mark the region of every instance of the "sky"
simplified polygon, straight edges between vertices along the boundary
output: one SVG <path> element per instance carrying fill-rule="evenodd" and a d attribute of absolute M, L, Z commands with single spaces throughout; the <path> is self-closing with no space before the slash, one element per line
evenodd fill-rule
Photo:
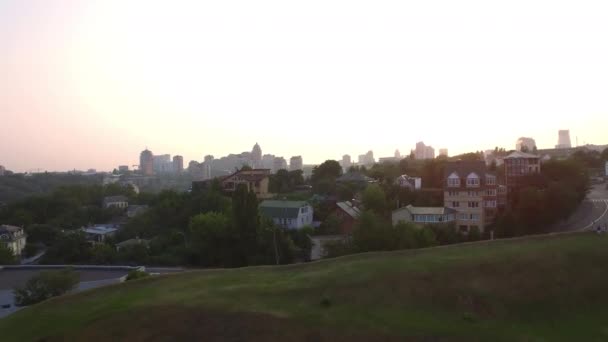
<path fill-rule="evenodd" d="M 0 0 L 0 164 L 14 171 L 87 169 L 110 170 L 120 165 L 137 165 L 140 151 L 147 147 L 156 154 L 183 155 L 185 162 L 250 150 L 257 141 L 264 152 L 286 157 L 302 155 L 306 165 L 373 150 L 375 157 L 392 156 L 396 148 L 406 155 L 418 140 L 437 148 L 448 148 L 450 155 L 500 146 L 513 149 L 518 136 L 532 136 L 541 149 L 555 146 L 559 129 L 570 129 L 572 142 L 608 144 L 608 3 L 604 1 L 473 0 L 383 1 L 331 0 L 287 1 L 260 1 Z"/>

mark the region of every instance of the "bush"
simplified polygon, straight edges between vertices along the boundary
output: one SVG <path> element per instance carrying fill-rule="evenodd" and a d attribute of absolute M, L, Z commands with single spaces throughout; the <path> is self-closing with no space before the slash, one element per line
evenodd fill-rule
<path fill-rule="evenodd" d="M 49 298 L 62 295 L 72 290 L 79 283 L 79 276 L 73 269 L 66 269 L 58 271 L 49 271 L 43 272 L 29 279 L 24 287 L 18 287 L 14 289 L 15 300 L 16 306 L 25 306 L 35 304 L 43 301 Z"/>
<path fill-rule="evenodd" d="M 330 307 L 332 304 L 330 298 L 326 296 L 324 296 L 321 300 L 320 305 L 322 306 L 320 307 L 326 308 Z"/>
<path fill-rule="evenodd" d="M 14 255 L 12 250 L 4 244 L 0 244 L 0 265 L 2 265 L 15 264 L 17 260 L 16 259 Z"/>
<path fill-rule="evenodd" d="M 133 270 L 129 272 L 127 276 L 126 281 L 134 280 L 144 278 L 149 276 L 149 274 L 147 272 L 139 270 Z"/>

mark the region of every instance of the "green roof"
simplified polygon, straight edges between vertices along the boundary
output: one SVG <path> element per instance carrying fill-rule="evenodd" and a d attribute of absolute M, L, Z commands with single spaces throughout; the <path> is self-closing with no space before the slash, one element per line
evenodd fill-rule
<path fill-rule="evenodd" d="M 297 218 L 299 213 L 300 208 L 305 207 L 309 205 L 306 201 L 293 201 L 271 200 L 265 200 L 260 204 L 259 209 L 262 214 L 263 215 L 270 218 Z"/>

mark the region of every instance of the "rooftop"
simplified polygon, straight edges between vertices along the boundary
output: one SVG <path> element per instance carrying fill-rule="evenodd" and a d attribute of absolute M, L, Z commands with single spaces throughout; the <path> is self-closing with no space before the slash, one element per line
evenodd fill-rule
<path fill-rule="evenodd" d="M 444 176 L 446 178 L 453 173 L 457 173 L 459 177 L 465 177 L 472 172 L 476 174 L 480 177 L 484 177 L 487 175 L 495 175 L 487 171 L 486 165 L 484 161 L 466 161 L 460 160 L 458 161 L 448 162 L 445 167 Z"/>
<path fill-rule="evenodd" d="M 82 230 L 86 233 L 90 234 L 103 235 L 115 232 L 119 229 L 102 226 L 94 226 L 96 227 L 91 227 L 83 228 Z"/>
<path fill-rule="evenodd" d="M 357 219 L 358 218 L 360 214 L 360 210 L 353 203 L 349 201 L 344 201 L 346 202 L 337 202 L 336 205 L 350 216 L 355 219 Z"/>
<path fill-rule="evenodd" d="M 5 232 L 7 232 L 14 233 L 22 230 L 22 228 L 20 227 L 9 225 L 0 225 L 0 233 Z"/>
<path fill-rule="evenodd" d="M 110 196 L 104 197 L 104 203 L 122 202 L 126 202 L 128 201 L 127 197 L 122 195 L 117 195 L 119 196 Z"/>
<path fill-rule="evenodd" d="M 518 159 L 522 158 L 531 159 L 537 159 L 540 157 L 539 156 L 532 154 L 519 151 L 515 151 L 508 155 L 509 156 L 504 157 L 504 159 Z"/>
<path fill-rule="evenodd" d="M 455 209 L 444 207 L 415 207 L 409 204 L 408 206 L 400 208 L 392 212 L 396 212 L 405 210 L 409 211 L 413 215 L 443 215 L 454 214 L 457 212 Z"/>
<path fill-rule="evenodd" d="M 306 201 L 291 201 L 269 200 L 265 200 L 260 204 L 259 209 L 262 214 L 267 217 L 272 218 L 297 218 L 300 212 L 300 208 L 305 207 L 309 205 Z"/>

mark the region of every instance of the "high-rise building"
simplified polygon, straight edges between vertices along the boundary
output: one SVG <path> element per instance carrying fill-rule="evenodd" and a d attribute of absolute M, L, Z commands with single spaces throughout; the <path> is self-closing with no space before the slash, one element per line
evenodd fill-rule
<path fill-rule="evenodd" d="M 290 171 L 301 170 L 302 170 L 303 166 L 303 160 L 301 156 L 292 156 L 290 160 Z"/>
<path fill-rule="evenodd" d="M 129 171 L 129 166 L 127 165 L 119 165 L 118 168 L 119 173 L 125 173 Z"/>
<path fill-rule="evenodd" d="M 274 167 L 274 162 L 275 156 L 271 154 L 264 154 L 262 158 L 262 168 L 272 170 Z"/>
<path fill-rule="evenodd" d="M 418 159 L 426 159 L 426 146 L 423 141 L 416 143 L 415 152 L 415 158 Z"/>
<path fill-rule="evenodd" d="M 435 157 L 435 152 L 434 148 L 430 146 L 426 146 L 425 150 L 424 159 L 434 159 Z"/>
<path fill-rule="evenodd" d="M 346 154 L 342 156 L 342 167 L 344 171 L 346 171 L 352 166 L 351 157 L 350 155 Z"/>
<path fill-rule="evenodd" d="M 516 150 L 522 152 L 531 152 L 536 149 L 536 144 L 534 139 L 533 138 L 525 137 L 521 137 L 517 140 L 516 145 Z"/>
<path fill-rule="evenodd" d="M 569 130 L 559 130 L 558 133 L 558 144 L 556 145 L 556 149 L 560 149 L 571 148 L 571 142 L 570 137 Z"/>
<path fill-rule="evenodd" d="M 396 149 L 394 153 L 394 158 L 398 160 L 402 159 L 401 158 L 401 155 L 399 149 Z"/>
<path fill-rule="evenodd" d="M 6 170 L 4 166 L 0 165 L 0 176 L 4 176 L 6 172 Z"/>
<path fill-rule="evenodd" d="M 153 164 L 154 172 L 159 173 L 172 173 L 173 171 L 173 165 L 170 154 L 164 154 L 162 155 L 157 155 L 153 156 Z"/>
<path fill-rule="evenodd" d="M 253 148 L 251 154 L 251 165 L 253 169 L 262 167 L 262 152 L 261 148 L 257 142 L 256 143 Z"/>
<path fill-rule="evenodd" d="M 439 156 L 443 156 L 448 157 L 448 149 L 446 148 L 441 148 L 439 151 Z"/>
<path fill-rule="evenodd" d="M 143 175 L 149 176 L 154 174 L 154 156 L 152 152 L 147 149 L 143 151 L 142 151 L 140 155 L 140 163 L 139 167 L 140 171 Z"/>
<path fill-rule="evenodd" d="M 177 155 L 173 157 L 173 169 L 175 173 L 182 173 L 184 168 L 183 165 L 183 157 L 178 155 Z"/>
<path fill-rule="evenodd" d="M 358 160 L 359 165 L 365 166 L 369 165 L 373 165 L 375 162 L 374 156 L 373 155 L 373 151 L 369 150 L 366 154 L 359 155 Z"/>
<path fill-rule="evenodd" d="M 286 160 L 282 157 L 276 157 L 274 158 L 273 167 L 273 172 L 275 173 L 280 170 L 283 169 L 287 170 L 287 164 Z"/>

